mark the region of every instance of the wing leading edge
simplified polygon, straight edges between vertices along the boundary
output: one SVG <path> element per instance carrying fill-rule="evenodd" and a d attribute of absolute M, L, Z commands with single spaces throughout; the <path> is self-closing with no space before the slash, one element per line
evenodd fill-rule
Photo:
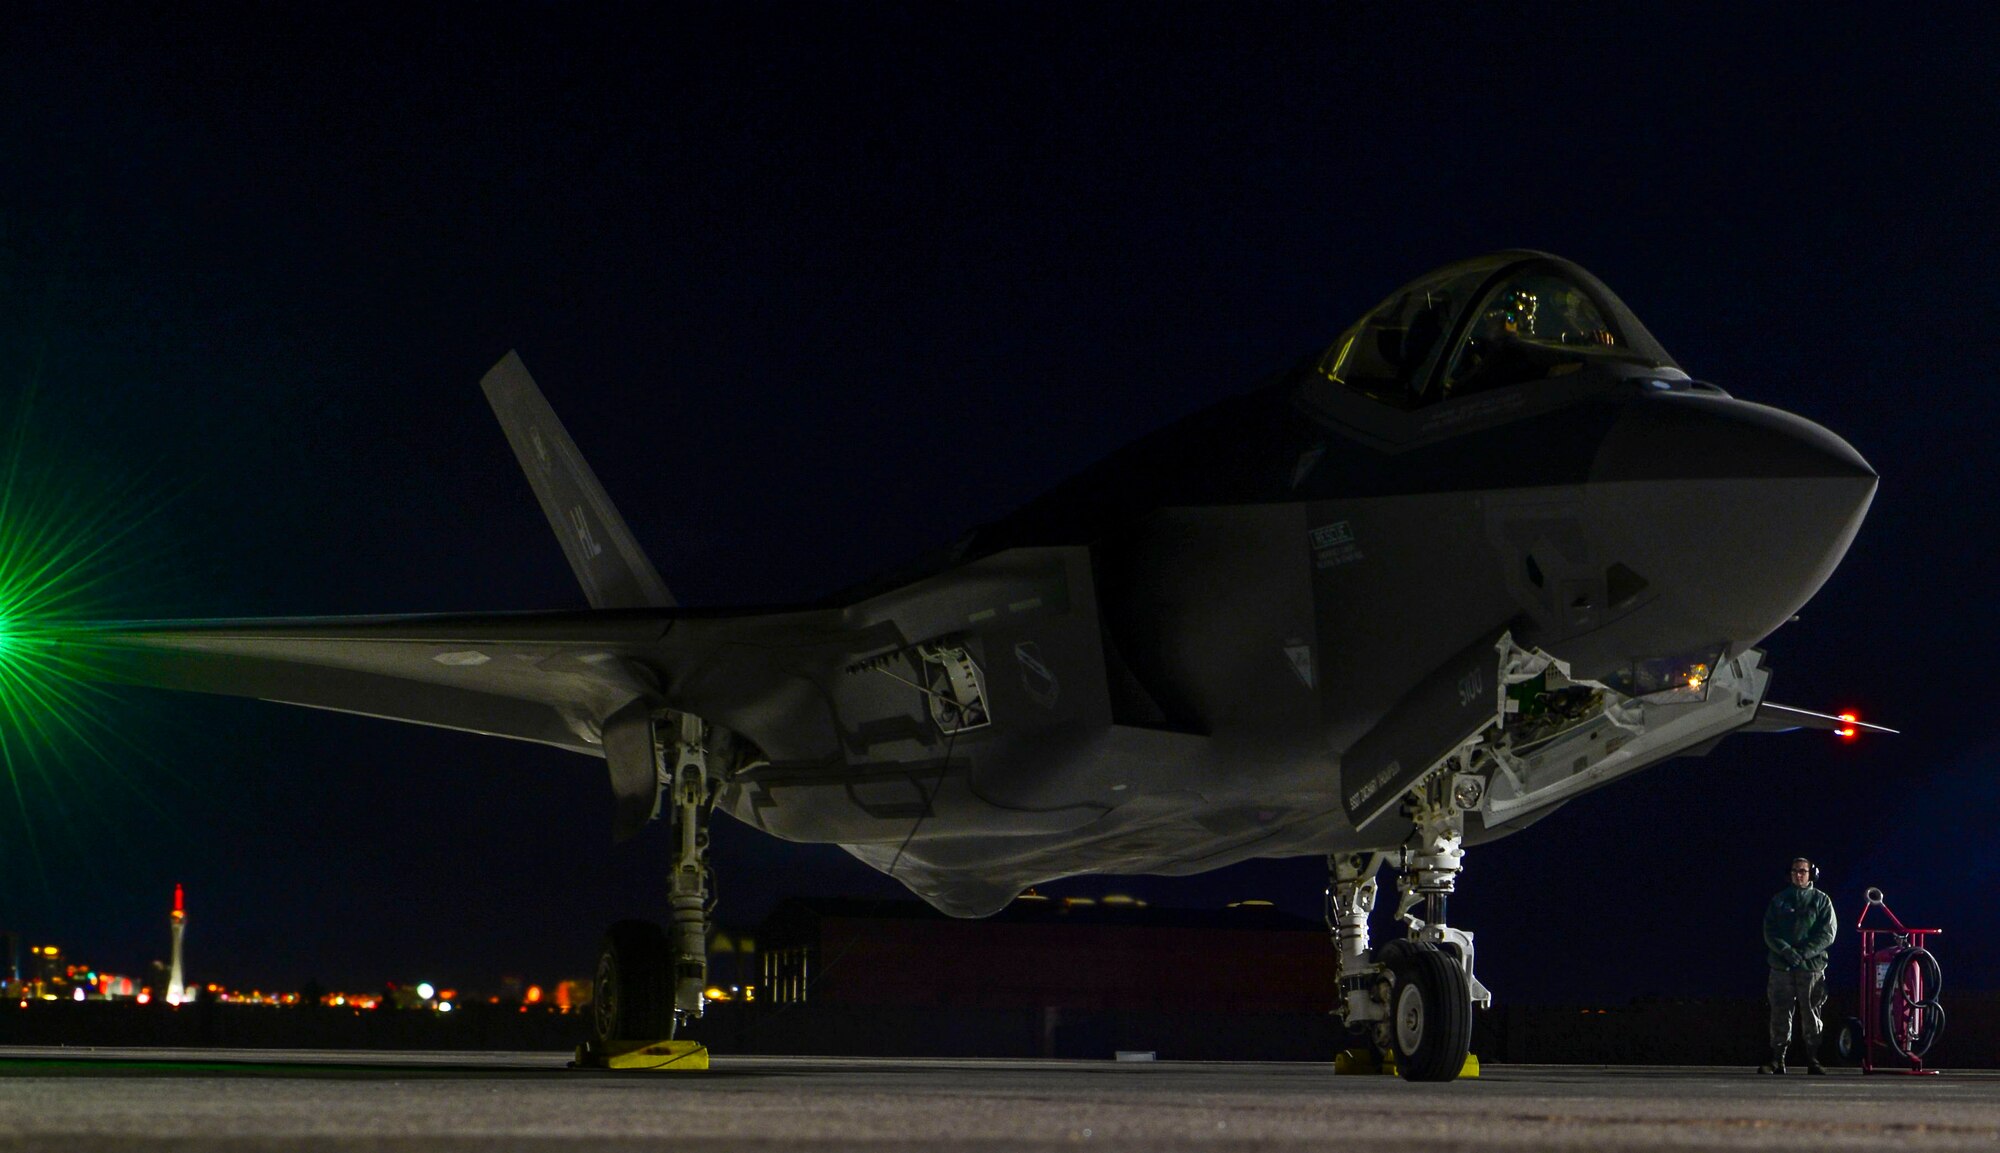
<path fill-rule="evenodd" d="M 154 622 L 98 625 L 77 638 L 92 649 L 91 663 L 107 681 L 247 697 L 537 742 L 600 756 L 600 722 L 618 709 L 658 690 L 626 655 L 657 645 L 672 622 L 657 612 L 601 614 L 573 612 Z"/>

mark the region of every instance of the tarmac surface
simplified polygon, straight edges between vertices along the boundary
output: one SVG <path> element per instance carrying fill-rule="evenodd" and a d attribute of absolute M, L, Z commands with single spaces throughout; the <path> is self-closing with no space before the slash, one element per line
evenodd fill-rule
<path fill-rule="evenodd" d="M 1760 1077 L 1747 1068 L 1489 1066 L 1479 1079 L 1418 1086 L 1379 1076 L 1334 1076 L 1326 1064 L 717 1057 L 708 1072 L 601 1072 L 568 1069 L 565 1054 L 0 1048 L 0 1150 L 334 1151 L 477 1150 L 1047 1150 L 1451 1150 L 1992 1150 L 2000 1146 L 2000 1074 L 1868 1077 L 1843 1069 L 1824 1077 Z"/>

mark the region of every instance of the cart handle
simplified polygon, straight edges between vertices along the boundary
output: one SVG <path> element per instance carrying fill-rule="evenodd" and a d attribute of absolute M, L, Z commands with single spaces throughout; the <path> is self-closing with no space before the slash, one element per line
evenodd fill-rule
<path fill-rule="evenodd" d="M 1940 929 L 1913 929 L 1905 926 L 1890 908 L 1886 905 L 1882 891 L 1877 887 L 1870 886 L 1864 893 L 1866 903 L 1856 923 L 1856 930 L 1866 929 L 1869 913 L 1873 908 L 1880 907 L 1891 922 L 1896 932 L 1915 934 L 1942 933 Z"/>

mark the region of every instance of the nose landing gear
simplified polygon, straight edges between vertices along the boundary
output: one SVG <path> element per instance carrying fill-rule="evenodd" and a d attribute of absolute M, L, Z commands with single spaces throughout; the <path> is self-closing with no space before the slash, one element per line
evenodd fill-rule
<path fill-rule="evenodd" d="M 1337 854 L 1329 858 L 1328 919 L 1341 957 L 1342 1021 L 1352 1030 L 1370 1029 L 1376 1050 L 1394 1053 L 1398 1074 L 1412 1081 L 1446 1081 L 1460 1076 L 1469 1055 L 1473 1006 L 1490 1007 L 1491 995 L 1474 974 L 1474 935 L 1446 924 L 1448 900 L 1462 865 L 1464 812 L 1479 805 L 1484 782 L 1470 774 L 1439 771 L 1413 787 L 1406 809 L 1412 820 L 1412 834 L 1397 856 L 1401 865 L 1397 917 L 1408 926 L 1408 936 L 1373 952 L 1369 946 L 1368 921 L 1377 891 L 1375 875 L 1390 853 Z"/>

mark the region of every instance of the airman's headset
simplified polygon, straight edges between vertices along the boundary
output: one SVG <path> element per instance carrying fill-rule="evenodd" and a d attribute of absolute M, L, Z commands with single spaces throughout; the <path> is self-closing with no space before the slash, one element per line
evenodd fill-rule
<path fill-rule="evenodd" d="M 1809 858 L 1801 856 L 1792 858 L 1791 864 L 1795 865 L 1800 862 L 1806 863 L 1810 870 L 1810 880 L 1815 886 L 1820 877 L 1820 867 Z"/>

